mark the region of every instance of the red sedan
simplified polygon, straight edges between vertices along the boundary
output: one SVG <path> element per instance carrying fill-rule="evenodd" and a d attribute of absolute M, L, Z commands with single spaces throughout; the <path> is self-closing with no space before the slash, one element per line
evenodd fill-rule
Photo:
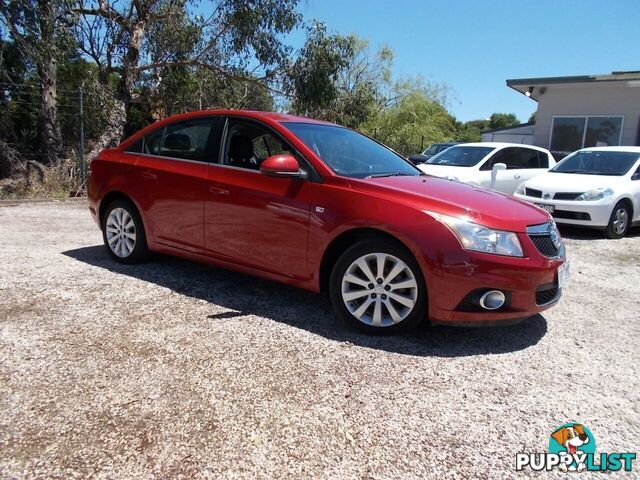
<path fill-rule="evenodd" d="M 558 301 L 568 270 L 563 243 L 550 216 L 539 208 L 505 195 L 424 174 L 392 150 L 355 131 L 329 123 L 282 114 L 244 111 L 203 111 L 171 117 L 143 129 L 117 147 L 103 151 L 92 164 L 88 191 L 91 212 L 100 226 L 108 252 L 117 262 L 134 263 L 145 259 L 150 251 L 171 254 L 329 294 L 338 316 L 368 332 L 390 333 L 428 318 L 437 323 L 474 324 L 512 323 L 544 310 Z"/>

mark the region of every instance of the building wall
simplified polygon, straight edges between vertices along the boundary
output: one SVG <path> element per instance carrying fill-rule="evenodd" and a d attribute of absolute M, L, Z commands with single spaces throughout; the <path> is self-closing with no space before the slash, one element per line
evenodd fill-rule
<path fill-rule="evenodd" d="M 484 142 L 500 142 L 513 143 L 533 145 L 533 135 L 529 134 L 516 134 L 502 133 L 498 132 L 496 133 L 488 133 L 482 134 L 481 141 Z"/>
<path fill-rule="evenodd" d="M 566 84 L 546 86 L 546 92 L 539 97 L 533 144 L 545 148 L 549 147 L 553 116 L 578 115 L 596 115 L 615 116 L 619 115 L 624 117 L 621 139 L 621 145 L 637 145 L 640 120 L 640 87 L 629 86 L 627 81 L 609 82 L 582 84 Z"/>

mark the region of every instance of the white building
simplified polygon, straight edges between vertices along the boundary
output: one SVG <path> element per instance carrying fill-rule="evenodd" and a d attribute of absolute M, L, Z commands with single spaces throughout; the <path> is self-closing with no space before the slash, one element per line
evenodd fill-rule
<path fill-rule="evenodd" d="M 528 143 L 564 154 L 586 147 L 595 146 L 619 145 L 632 146 L 640 145 L 640 70 L 630 72 L 615 72 L 603 75 L 513 79 L 506 81 L 506 85 L 527 96 L 538 103 L 535 125 L 523 125 L 483 134 L 483 141 L 504 141 L 517 141 L 518 135 L 524 140 L 517 143 Z M 530 137 L 523 136 L 527 128 L 532 129 Z M 513 140 L 505 140 L 513 134 Z"/>

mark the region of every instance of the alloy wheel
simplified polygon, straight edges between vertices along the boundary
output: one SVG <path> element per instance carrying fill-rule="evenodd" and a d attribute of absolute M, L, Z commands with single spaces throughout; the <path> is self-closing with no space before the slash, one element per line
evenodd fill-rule
<path fill-rule="evenodd" d="M 376 327 L 383 327 L 399 323 L 408 317 L 416 305 L 418 294 L 418 283 L 410 267 L 402 260 L 392 255 L 384 253 L 370 253 L 357 258 L 343 274 L 341 292 L 343 301 L 350 313 L 357 319 L 364 324 Z"/>
<path fill-rule="evenodd" d="M 106 224 L 106 236 L 109 247 L 114 254 L 121 258 L 126 258 L 133 252 L 136 242 L 136 234 L 135 223 L 132 217 L 127 210 L 119 207 L 112 210 L 109 214 Z"/>

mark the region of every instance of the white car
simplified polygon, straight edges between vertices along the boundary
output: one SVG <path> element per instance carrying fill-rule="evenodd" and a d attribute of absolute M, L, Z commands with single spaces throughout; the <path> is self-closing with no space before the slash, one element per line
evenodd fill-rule
<path fill-rule="evenodd" d="M 553 215 L 557 224 L 568 224 L 593 227 L 604 229 L 608 238 L 621 238 L 627 233 L 633 222 L 640 222 L 640 147 L 599 147 L 579 150 L 566 157 L 548 172 L 523 183 L 518 187 L 515 196 L 533 203 L 546 210 Z"/>
<path fill-rule="evenodd" d="M 488 188 L 512 195 L 520 183 L 543 173 L 556 164 L 554 157 L 548 150 L 534 146 L 519 144 L 490 142 L 469 143 L 453 146 L 436 155 L 417 167 L 424 172 L 428 174 Z"/>

